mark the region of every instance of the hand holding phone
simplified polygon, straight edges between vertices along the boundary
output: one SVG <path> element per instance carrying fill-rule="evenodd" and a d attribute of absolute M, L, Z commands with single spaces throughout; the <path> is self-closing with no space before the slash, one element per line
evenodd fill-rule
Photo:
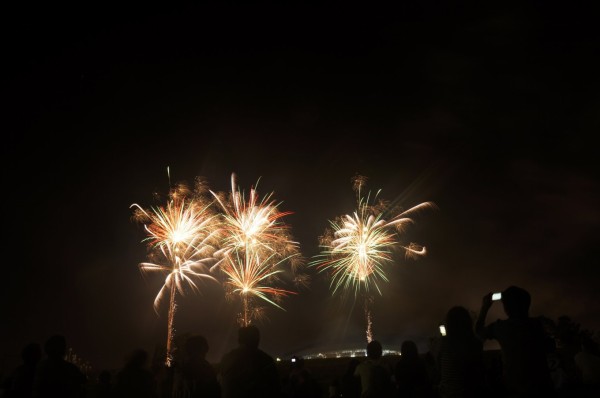
<path fill-rule="evenodd" d="M 446 336 L 446 330 L 445 325 L 440 325 L 439 327 L 440 333 L 442 336 Z"/>

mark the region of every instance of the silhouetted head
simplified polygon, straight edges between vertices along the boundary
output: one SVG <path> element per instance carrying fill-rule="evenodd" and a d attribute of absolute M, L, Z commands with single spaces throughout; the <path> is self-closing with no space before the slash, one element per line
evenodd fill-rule
<path fill-rule="evenodd" d="M 238 331 L 238 343 L 242 346 L 250 348 L 257 348 L 259 344 L 260 338 L 260 334 L 259 330 L 256 326 L 252 325 L 241 327 Z"/>
<path fill-rule="evenodd" d="M 41 359 L 42 353 L 40 344 L 36 343 L 29 343 L 22 349 L 21 356 L 22 359 L 25 364 L 33 365 L 37 363 Z"/>
<path fill-rule="evenodd" d="M 367 344 L 367 357 L 373 359 L 377 359 L 381 357 L 382 355 L 382 346 L 380 342 L 376 340 L 373 340 Z"/>
<path fill-rule="evenodd" d="M 60 335 L 54 335 L 49 338 L 45 343 L 44 348 L 46 354 L 49 358 L 56 359 L 63 359 L 66 354 L 66 340 L 64 336 Z"/>
<path fill-rule="evenodd" d="M 445 325 L 446 327 L 446 331 L 448 336 L 468 335 L 473 334 L 473 324 L 471 316 L 466 308 L 461 306 L 452 307 L 447 313 Z"/>
<path fill-rule="evenodd" d="M 417 346 L 415 342 L 411 340 L 407 340 L 402 343 L 401 348 L 401 354 L 403 358 L 410 359 L 418 358 L 418 350 Z"/>
<path fill-rule="evenodd" d="M 511 286 L 502 292 L 502 296 L 501 298 L 506 315 L 510 318 L 527 318 L 529 315 L 529 309 L 531 302 L 531 296 L 525 289 L 515 286 Z"/>
<path fill-rule="evenodd" d="M 205 337 L 201 335 L 190 336 L 186 341 L 185 346 L 185 350 L 186 354 L 190 357 L 200 357 L 204 358 L 208 352 L 209 348 L 207 341 Z"/>

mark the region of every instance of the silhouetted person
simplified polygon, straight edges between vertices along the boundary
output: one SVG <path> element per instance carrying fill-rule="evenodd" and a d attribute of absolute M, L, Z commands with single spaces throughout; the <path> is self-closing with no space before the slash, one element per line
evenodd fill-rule
<path fill-rule="evenodd" d="M 31 398 L 34 380 L 36 371 L 36 367 L 42 356 L 42 352 L 40 344 L 36 343 L 29 343 L 22 349 L 21 356 L 23 363 L 16 368 L 12 373 L 9 378 L 4 397 L 11 398 Z"/>
<path fill-rule="evenodd" d="M 279 374 L 274 360 L 270 355 L 259 349 L 260 333 L 258 328 L 253 325 L 249 325 L 238 329 L 238 340 L 239 346 L 223 356 L 219 368 L 219 372 L 223 398 L 261 397 L 268 398 L 281 396 L 281 386 Z"/>
<path fill-rule="evenodd" d="M 473 329 L 473 321 L 467 309 L 461 306 L 455 306 L 448 311 L 445 322 L 446 336 L 442 336 L 438 358 L 440 381 L 438 389 L 441 398 L 477 398 L 487 396 L 485 389 L 485 375 L 483 357 L 483 344 L 476 336 Z"/>
<path fill-rule="evenodd" d="M 284 392 L 287 397 L 292 398 L 320 398 L 322 395 L 322 391 L 320 386 L 312 374 L 304 365 L 304 359 L 300 357 L 294 357 L 288 377 L 284 386 Z"/>
<path fill-rule="evenodd" d="M 204 336 L 196 335 L 188 338 L 185 343 L 182 362 L 178 367 L 177 371 L 178 377 L 174 397 L 179 398 L 219 398 L 221 395 L 221 388 L 217 378 L 217 374 L 213 367 L 206 359 L 209 348 L 208 342 Z"/>
<path fill-rule="evenodd" d="M 503 320 L 498 320 L 485 326 L 485 319 L 492 304 L 492 293 L 486 294 L 482 300 L 482 305 L 476 325 L 477 334 L 483 339 L 496 339 L 500 345 L 502 355 L 504 378 L 507 390 L 515 397 L 531 397 L 554 396 L 553 384 L 547 362 L 547 355 L 555 350 L 555 343 L 545 332 L 540 319 L 529 317 L 529 309 L 531 301 L 530 294 L 525 290 L 515 286 L 511 286 L 502 292 L 501 299 L 507 319 Z"/>
<path fill-rule="evenodd" d="M 356 368 L 360 362 L 357 358 L 351 358 L 348 363 L 345 372 L 342 376 L 340 386 L 340 390 L 342 397 L 355 398 L 359 398 L 361 394 L 361 386 L 360 379 L 354 375 Z"/>
<path fill-rule="evenodd" d="M 381 362 L 382 353 L 382 347 L 380 341 L 373 340 L 367 344 L 367 359 L 358 364 L 355 371 L 355 376 L 359 377 L 361 385 L 361 398 L 392 397 L 391 371 Z"/>
<path fill-rule="evenodd" d="M 148 362 L 148 353 L 142 349 L 135 349 L 121 371 L 118 372 L 115 387 L 115 396 L 119 398 L 155 398 L 158 396 L 156 382 L 153 374 L 147 366 Z"/>
<path fill-rule="evenodd" d="M 415 342 L 411 340 L 405 340 L 401 346 L 401 356 L 394 368 L 394 373 L 398 397 L 407 398 L 430 398 L 433 393 L 432 387 L 424 360 L 420 358 L 417 346 Z"/>
<path fill-rule="evenodd" d="M 45 342 L 44 349 L 47 357 L 39 361 L 36 368 L 32 396 L 36 398 L 49 398 L 62 397 L 67 398 L 78 397 L 82 397 L 84 393 L 83 387 L 86 381 L 85 376 L 75 365 L 65 360 L 67 347 L 65 337 L 61 335 L 54 335 Z"/>

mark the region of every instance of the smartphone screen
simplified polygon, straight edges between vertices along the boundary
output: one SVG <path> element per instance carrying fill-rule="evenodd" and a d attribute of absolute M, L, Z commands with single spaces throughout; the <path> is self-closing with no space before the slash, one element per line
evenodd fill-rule
<path fill-rule="evenodd" d="M 446 336 L 446 330 L 444 325 L 440 325 L 439 328 L 440 332 L 442 336 Z"/>
<path fill-rule="evenodd" d="M 492 298 L 492 300 L 496 301 L 501 299 L 501 293 L 493 293 Z"/>

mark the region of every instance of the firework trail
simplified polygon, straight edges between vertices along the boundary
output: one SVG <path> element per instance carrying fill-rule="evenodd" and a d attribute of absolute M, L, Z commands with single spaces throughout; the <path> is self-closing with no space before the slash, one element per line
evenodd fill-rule
<path fill-rule="evenodd" d="M 369 304 L 372 299 L 372 292 L 376 291 L 381 295 L 380 283 L 388 281 L 385 271 L 385 266 L 392 262 L 394 249 L 402 249 L 407 257 L 413 258 L 427 254 L 425 247 L 412 243 L 405 245 L 400 244 L 399 240 L 406 227 L 415 222 L 409 217 L 421 210 L 436 207 L 432 202 L 425 202 L 404 211 L 389 208 L 385 202 L 378 201 L 379 191 L 372 197 L 369 192 L 366 197 L 362 195 L 362 188 L 366 181 L 365 177 L 357 176 L 354 181 L 354 189 L 357 195 L 357 209 L 351 214 L 343 215 L 330 222 L 330 226 L 322 237 L 320 242 L 321 252 L 308 265 L 317 267 L 320 272 L 328 272 L 331 277 L 330 287 L 333 294 L 341 293 L 345 296 L 353 291 L 355 298 L 362 294 L 365 298 L 365 312 L 367 327 L 367 340 L 372 341 L 372 318 Z"/>
<path fill-rule="evenodd" d="M 142 241 L 148 244 L 150 251 L 149 255 L 151 262 L 143 262 L 139 264 L 141 272 L 159 272 L 167 275 L 164 283 L 154 301 L 154 308 L 157 313 L 163 300 L 167 298 L 169 303 L 166 365 L 170 367 L 173 359 L 173 343 L 175 332 L 175 316 L 177 309 L 177 293 L 184 295 L 187 287 L 199 294 L 198 279 L 217 280 L 208 274 L 211 261 L 213 261 L 214 246 L 218 227 L 216 215 L 211 211 L 210 203 L 197 194 L 194 198 L 184 184 L 170 190 L 167 206 L 150 207 L 147 211 L 137 204 L 132 204 L 135 220 L 144 224 L 144 228 L 148 236 Z"/>
<path fill-rule="evenodd" d="M 230 296 L 240 296 L 243 308 L 239 323 L 247 325 L 260 314 L 262 309 L 253 305 L 253 299 L 263 300 L 283 310 L 278 302 L 284 297 L 295 292 L 275 287 L 284 272 L 284 264 L 289 262 L 297 282 L 305 283 L 306 279 L 298 271 L 302 263 L 298 243 L 293 241 L 288 226 L 281 219 L 292 212 L 279 212 L 279 204 L 272 199 L 272 193 L 260 199 L 255 188 L 251 188 L 248 197 L 241 193 L 236 183 L 236 175 L 231 175 L 231 190 L 229 194 L 211 192 L 222 209 L 222 214 L 220 236 L 222 240 L 221 247 L 214 255 L 220 260 L 214 267 L 218 267 L 224 274 Z"/>

